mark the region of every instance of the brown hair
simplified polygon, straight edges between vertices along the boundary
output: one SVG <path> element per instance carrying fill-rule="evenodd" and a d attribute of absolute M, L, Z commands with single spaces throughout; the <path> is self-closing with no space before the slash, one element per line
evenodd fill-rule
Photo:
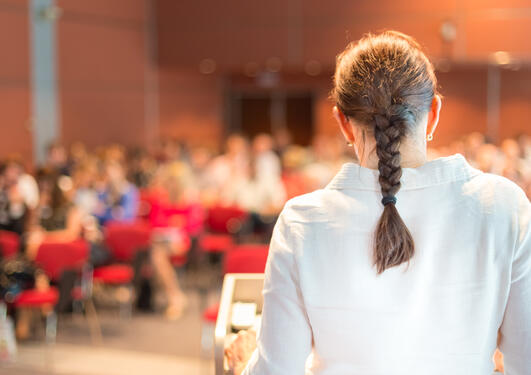
<path fill-rule="evenodd" d="M 437 84 L 433 66 L 422 51 L 419 45 L 413 38 L 395 31 L 387 31 L 377 35 L 369 34 L 354 44 L 350 44 L 337 58 L 332 97 L 345 116 L 364 126 L 374 135 L 376 142 L 376 151 L 378 158 L 379 181 L 383 198 L 384 209 L 376 229 L 374 240 L 374 263 L 379 274 L 387 269 L 409 261 L 414 254 L 414 242 L 411 234 L 396 209 L 396 195 L 401 186 L 400 179 L 402 174 L 400 150 L 401 141 L 409 132 L 413 131 L 419 119 L 429 111 L 436 91 Z"/>

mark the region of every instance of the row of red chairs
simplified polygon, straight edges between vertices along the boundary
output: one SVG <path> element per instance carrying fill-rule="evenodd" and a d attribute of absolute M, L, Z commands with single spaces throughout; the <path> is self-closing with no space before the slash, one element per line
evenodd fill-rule
<path fill-rule="evenodd" d="M 149 227 L 142 223 L 125 224 L 121 223 L 110 223 L 105 230 L 105 242 L 117 263 L 99 267 L 93 270 L 92 277 L 94 281 L 106 284 L 126 284 L 131 282 L 133 277 L 133 269 L 129 264 L 133 259 L 137 251 L 149 248 L 151 237 L 151 232 Z M 60 242 L 44 242 L 39 248 L 36 255 L 35 262 L 47 275 L 51 281 L 58 281 L 62 274 L 66 270 L 81 271 L 88 261 L 89 257 L 89 245 L 82 239 L 66 243 Z M 15 306 L 28 307 L 57 303 L 58 293 L 57 288 L 51 287 L 47 291 L 27 290 L 19 294 L 15 302 Z M 0 231 L 0 249 L 4 258 L 9 258 L 16 255 L 20 246 L 20 240 L 16 234 L 5 231 Z M 79 297 L 80 291 L 76 290 L 74 295 Z"/>
<path fill-rule="evenodd" d="M 133 275 L 133 270 L 130 265 L 137 252 L 148 248 L 151 240 L 151 229 L 147 222 L 139 221 L 135 223 L 109 223 L 105 229 L 105 242 L 113 257 L 118 263 L 96 268 L 93 273 L 94 280 L 107 284 L 125 284 L 131 282 Z M 246 212 L 234 207 L 214 207 L 208 211 L 206 222 L 210 232 L 201 236 L 199 242 L 199 246 L 203 251 L 213 253 L 225 252 L 235 246 L 233 234 L 237 232 L 247 217 Z M 84 241 L 80 240 L 68 243 L 59 243 L 51 242 L 43 243 L 38 251 L 35 261 L 47 274 L 51 280 L 57 280 L 65 269 L 78 269 L 88 260 L 88 247 Z M 0 230 L 0 250 L 5 259 L 16 255 L 20 246 L 20 240 L 15 233 Z M 26 294 L 29 298 L 27 303 L 36 303 L 38 294 L 28 292 L 19 297 L 20 303 L 24 304 Z M 56 291 L 52 288 L 44 300 L 48 303 L 56 298 Z M 185 256 L 181 255 L 172 258 L 173 264 L 183 264 L 186 260 Z"/>
<path fill-rule="evenodd" d="M 151 228 L 143 222 L 135 223 L 110 223 L 105 230 L 105 241 L 115 260 L 121 262 L 96 268 L 93 272 L 93 279 L 104 284 L 125 284 L 130 283 L 133 277 L 133 269 L 129 264 L 133 259 L 137 252 L 148 248 L 151 240 Z M 83 239 L 67 243 L 46 242 L 41 245 L 37 253 L 35 261 L 46 273 L 52 281 L 57 281 L 64 270 L 80 270 L 88 260 L 89 252 L 87 243 Z M 255 272 L 262 272 L 267 258 L 267 252 L 262 245 L 244 245 L 229 253 L 225 261 L 224 273 Z M 234 210 L 230 212 L 224 212 L 225 217 L 211 217 L 211 228 L 217 229 L 218 233 L 210 234 L 201 237 L 200 248 L 208 252 L 226 252 L 235 246 L 230 234 L 226 233 L 221 233 L 225 227 L 226 232 L 230 231 L 226 224 L 236 216 L 242 218 L 242 212 Z M 49 303 L 54 304 L 58 298 L 58 294 L 55 288 L 50 288 L 48 292 L 38 293 L 34 290 L 24 291 L 17 300 L 17 305 L 24 306 Z M 16 255 L 21 242 L 16 234 L 0 230 L 0 249 L 4 258 L 8 258 Z M 182 262 L 182 255 L 175 258 L 177 262 Z"/>
<path fill-rule="evenodd" d="M 181 216 L 186 218 L 182 226 L 192 235 L 199 235 L 199 246 L 203 251 L 211 253 L 221 253 L 226 251 L 234 246 L 234 235 L 239 232 L 242 227 L 249 216 L 247 212 L 236 206 L 231 206 L 215 205 L 204 210 L 202 207 L 196 205 L 182 206 L 164 203 L 161 198 L 164 194 L 159 192 L 147 190 L 140 191 L 140 200 L 139 219 L 144 220 L 152 225 L 162 224 L 171 222 L 173 216 Z"/>
<path fill-rule="evenodd" d="M 205 221 L 206 230 L 199 238 L 199 246 L 203 251 L 212 253 L 223 252 L 235 246 L 234 239 L 234 235 L 241 229 L 248 217 L 248 213 L 237 207 L 231 206 L 215 206 L 208 209 Z M 139 220 L 138 222 L 125 224 L 119 223 L 112 223 L 107 225 L 105 229 L 106 244 L 113 253 L 114 258 L 119 261 L 128 262 L 132 259 L 138 249 L 148 245 L 151 237 L 151 230 L 149 221 L 145 220 Z M 0 250 L 4 258 L 8 258 L 13 256 L 17 253 L 20 246 L 20 241 L 18 237 L 15 233 L 4 231 L 0 231 Z"/>
<path fill-rule="evenodd" d="M 235 246 L 234 236 L 241 228 L 243 224 L 248 217 L 247 213 L 235 207 L 213 207 L 207 211 L 205 225 L 208 231 L 202 233 L 199 238 L 199 247 L 202 251 L 210 253 L 227 253 L 224 265 L 224 273 L 260 273 L 264 271 L 268 247 L 261 245 L 247 245 Z M 147 221 L 139 221 L 134 223 L 110 223 L 105 228 L 105 243 L 115 259 L 116 263 L 94 269 L 91 276 L 94 281 L 105 284 L 117 285 L 130 284 L 133 278 L 133 270 L 130 264 L 138 251 L 150 248 L 152 228 Z M 81 272 L 89 257 L 89 246 L 83 239 L 67 243 L 46 242 L 41 245 L 36 256 L 35 262 L 45 271 L 52 281 L 57 281 L 65 269 Z M 47 291 L 27 290 L 19 294 L 14 304 L 18 307 L 38 307 L 49 305 L 53 306 L 58 302 L 59 294 L 57 288 L 51 287 Z M 20 240 L 16 234 L 10 232 L 0 231 L 0 251 L 5 259 L 16 255 L 20 246 Z M 218 305 L 205 310 L 203 317 L 207 322 L 216 322 Z M 74 300 L 83 300 L 87 298 L 82 287 L 77 287 L 72 294 Z M 186 263 L 186 254 L 172 258 L 172 263 L 177 266 Z"/>
<path fill-rule="evenodd" d="M 58 281 L 65 270 L 77 272 L 82 280 L 86 281 L 85 268 L 89 259 L 89 244 L 85 241 L 81 239 L 66 243 L 45 241 L 39 248 L 36 255 L 35 262 L 47 275 L 51 281 Z M 149 248 L 151 237 L 151 229 L 143 223 L 126 224 L 122 223 L 112 223 L 105 228 L 105 243 L 117 262 L 131 262 L 137 252 Z M 72 291 L 72 299 L 94 307 L 89 299 L 93 281 L 105 284 L 116 285 L 130 284 L 133 278 L 133 268 L 128 264 L 118 263 L 95 268 L 88 278 L 90 285 L 83 282 Z M 59 297 L 59 290 L 52 286 L 45 290 L 33 289 L 23 291 L 11 301 L 7 301 L 17 307 L 37 308 L 52 307 L 58 303 Z M 16 234 L 0 230 L 0 250 L 4 258 L 15 257 L 20 246 L 20 239 Z M 58 320 L 52 310 L 47 313 L 46 326 L 46 339 L 54 339 Z M 129 300 L 128 312 L 133 301 Z"/>

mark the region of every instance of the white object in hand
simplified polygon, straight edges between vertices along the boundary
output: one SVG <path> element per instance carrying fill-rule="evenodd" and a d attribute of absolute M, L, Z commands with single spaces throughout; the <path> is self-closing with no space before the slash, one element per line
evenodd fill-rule
<path fill-rule="evenodd" d="M 257 307 L 255 303 L 245 303 L 237 302 L 232 305 L 231 323 L 232 327 L 239 330 L 242 329 L 247 329 L 254 325 Z"/>

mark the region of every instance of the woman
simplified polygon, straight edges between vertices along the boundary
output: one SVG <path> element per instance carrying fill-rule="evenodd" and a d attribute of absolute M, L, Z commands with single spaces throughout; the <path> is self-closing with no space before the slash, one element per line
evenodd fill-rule
<path fill-rule="evenodd" d="M 80 210 L 73 204 L 72 200 L 74 192 L 72 181 L 70 177 L 64 175 L 60 175 L 55 172 L 43 171 L 39 175 L 39 183 L 41 190 L 40 202 L 37 209 L 36 222 L 31 227 L 28 232 L 26 255 L 30 260 L 34 260 L 37 254 L 39 248 L 43 241 L 70 242 L 79 238 L 82 233 L 82 216 Z"/>
<path fill-rule="evenodd" d="M 35 259 L 42 242 L 68 243 L 82 238 L 86 240 L 90 248 L 88 263 L 95 267 L 105 265 L 110 258 L 110 254 L 103 243 L 103 236 L 95 218 L 90 213 L 89 209 L 94 206 L 95 202 L 88 204 L 87 196 L 81 199 L 82 192 L 88 193 L 92 173 L 83 165 L 79 165 L 71 171 L 74 173 L 72 177 L 60 175 L 54 172 L 50 174 L 43 173 L 40 178 L 41 194 L 41 200 L 38 210 L 38 222 L 29 229 L 26 251 L 26 256 L 31 260 Z M 58 312 L 67 311 L 71 308 L 70 290 L 77 278 L 76 273 L 68 272 L 68 275 L 63 275 L 61 281 L 62 294 L 57 307 Z M 92 202 L 97 198 L 92 197 Z"/>
<path fill-rule="evenodd" d="M 227 205 L 232 205 L 249 212 L 249 219 L 245 224 L 240 234 L 244 235 L 246 241 L 255 242 L 261 242 L 270 240 L 274 224 L 286 200 L 286 192 L 280 175 L 273 177 L 273 174 L 264 170 L 260 171 L 260 165 L 254 154 L 250 159 L 248 164 L 241 174 L 240 178 L 231 179 L 231 189 L 222 197 L 222 202 Z"/>
<path fill-rule="evenodd" d="M 178 278 L 172 263 L 172 259 L 184 258 L 191 244 L 190 237 L 195 237 L 201 231 L 203 216 L 201 207 L 198 203 L 198 195 L 193 186 L 193 176 L 188 166 L 181 162 L 171 162 L 161 167 L 155 177 L 150 192 L 151 210 L 149 215 L 150 223 L 153 229 L 151 252 L 151 261 L 161 282 L 167 301 L 165 314 L 168 319 L 175 320 L 181 317 L 187 305 L 187 299 L 179 284 Z"/>
<path fill-rule="evenodd" d="M 461 154 L 426 162 L 426 141 L 431 140 L 438 122 L 441 102 L 432 65 L 412 38 L 396 32 L 386 32 L 375 36 L 371 35 L 350 46 L 338 57 L 332 96 L 335 102 L 334 115 L 343 134 L 358 156 L 360 164 L 346 163 L 325 189 L 295 198 L 286 204 L 274 231 L 265 277 L 262 323 L 257 346 L 242 374 L 296 375 L 305 373 L 305 361 L 314 347 L 309 368 L 312 374 L 428 374 L 481 375 L 493 373 L 492 358 L 500 331 L 500 347 L 505 356 L 506 374 L 531 375 L 531 205 L 522 190 L 505 178 L 483 173 L 469 166 Z M 239 373 L 248 357 L 245 348 L 253 336 L 242 334 L 227 353 L 235 373 Z"/>
<path fill-rule="evenodd" d="M 80 211 L 71 201 L 73 191 L 71 177 L 59 175 L 56 171 L 43 170 L 38 173 L 38 178 L 40 190 L 40 201 L 36 211 L 35 219 L 28 230 L 24 258 L 31 262 L 35 260 L 40 246 L 44 241 L 61 242 L 70 242 L 79 238 L 82 232 Z M 75 280 L 75 273 L 65 272 L 59 281 L 60 296 L 56 307 L 57 311 L 62 312 L 70 309 L 72 301 L 71 293 Z M 31 325 L 31 308 L 21 308 L 17 310 L 16 337 L 21 340 L 29 338 Z M 41 291 L 49 290 L 49 279 L 40 269 L 34 272 L 35 280 L 34 285 L 27 285 Z M 50 310 L 53 306 L 46 306 L 42 308 L 44 312 Z"/>

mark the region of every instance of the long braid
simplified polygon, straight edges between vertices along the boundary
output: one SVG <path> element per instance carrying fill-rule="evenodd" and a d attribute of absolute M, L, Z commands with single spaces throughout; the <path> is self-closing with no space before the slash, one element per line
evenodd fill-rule
<path fill-rule="evenodd" d="M 373 258 L 379 274 L 386 269 L 410 260 L 414 253 L 414 242 L 412 236 L 395 208 L 396 200 L 395 196 L 401 187 L 400 179 L 402 175 L 400 148 L 401 140 L 406 130 L 406 124 L 401 120 L 400 115 L 390 116 L 376 114 L 374 118 L 374 134 L 376 142 L 376 150 L 379 160 L 378 164 L 379 178 L 384 203 L 384 211 L 377 225 Z M 405 227 L 405 236 L 402 234 Z"/>
<path fill-rule="evenodd" d="M 401 139 L 404 133 L 402 129 L 404 126 L 398 122 L 391 123 L 388 117 L 383 115 L 377 114 L 374 118 L 375 127 L 374 132 L 377 147 L 376 150 L 379 160 L 378 164 L 379 176 L 379 180 L 383 196 L 394 197 L 400 188 L 400 180 L 402 173 L 402 169 L 400 165 L 401 158 L 399 149 Z"/>

